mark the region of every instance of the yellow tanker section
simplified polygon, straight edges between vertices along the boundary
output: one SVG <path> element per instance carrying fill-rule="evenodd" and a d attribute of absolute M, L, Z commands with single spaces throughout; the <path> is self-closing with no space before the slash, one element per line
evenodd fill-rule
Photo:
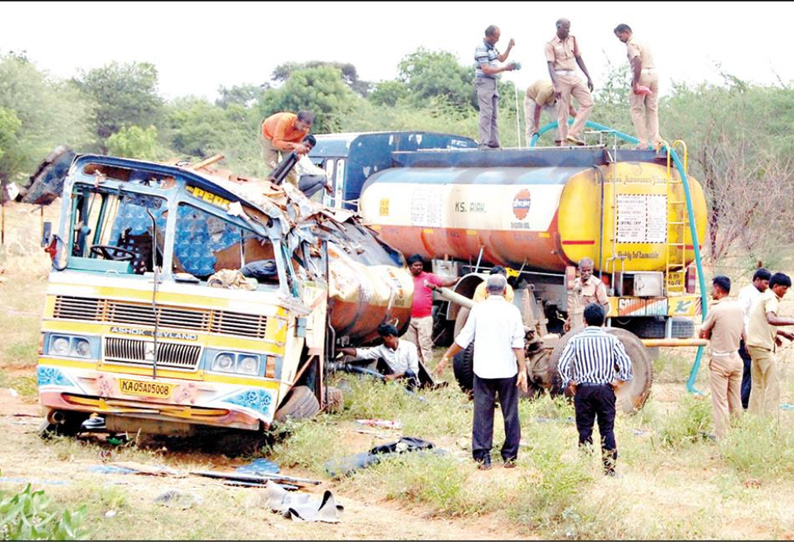
<path fill-rule="evenodd" d="M 596 269 L 607 272 L 620 271 L 665 271 L 670 250 L 670 261 L 692 263 L 694 255 L 683 186 L 676 170 L 672 168 L 668 182 L 666 167 L 649 163 L 624 162 L 602 166 L 598 169 L 603 177 L 603 220 L 601 207 L 602 187 L 598 172 L 594 169 L 574 175 L 568 180 L 561 195 L 557 219 L 560 245 L 564 256 L 570 261 L 577 262 L 586 256 L 594 260 Z M 706 230 L 706 202 L 700 183 L 688 176 L 698 238 L 702 243 Z M 604 241 L 601 247 L 602 230 Z"/>

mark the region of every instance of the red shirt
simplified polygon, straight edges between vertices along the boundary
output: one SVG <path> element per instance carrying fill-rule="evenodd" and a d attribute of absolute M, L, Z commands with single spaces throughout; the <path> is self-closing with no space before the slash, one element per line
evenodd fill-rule
<path fill-rule="evenodd" d="M 411 314 L 411 318 L 420 318 L 432 316 L 433 291 L 423 284 L 426 281 L 437 286 L 442 286 L 442 279 L 431 273 L 423 272 L 417 276 L 413 276 L 414 282 L 414 289 L 413 302 Z"/>

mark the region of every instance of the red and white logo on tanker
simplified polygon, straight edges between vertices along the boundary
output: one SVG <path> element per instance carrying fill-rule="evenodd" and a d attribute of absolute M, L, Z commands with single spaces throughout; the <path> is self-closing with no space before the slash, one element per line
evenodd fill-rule
<path fill-rule="evenodd" d="M 518 192 L 514 198 L 512 206 L 514 215 L 520 220 L 523 220 L 528 214 L 530 208 L 531 202 L 530 192 L 526 189 L 523 189 Z"/>

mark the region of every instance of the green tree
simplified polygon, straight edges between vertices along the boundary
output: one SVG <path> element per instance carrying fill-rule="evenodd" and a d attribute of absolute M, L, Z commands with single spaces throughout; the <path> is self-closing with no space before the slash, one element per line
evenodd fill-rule
<path fill-rule="evenodd" d="M 359 79 L 357 70 L 353 64 L 349 63 L 318 61 L 311 61 L 302 63 L 289 62 L 280 65 L 275 68 L 271 76 L 272 81 L 277 85 L 282 84 L 288 80 L 294 72 L 311 68 L 326 67 L 337 68 L 341 73 L 342 81 L 352 90 L 363 97 L 367 97 L 372 87 L 372 83 L 365 81 Z"/>
<path fill-rule="evenodd" d="M 88 98 L 91 110 L 91 119 L 100 150 L 104 153 L 108 152 L 106 141 L 109 137 L 125 128 L 135 125 L 158 125 L 162 120 L 162 111 L 163 101 L 157 94 L 158 75 L 156 67 L 152 64 L 135 62 L 123 64 L 112 62 L 105 66 L 85 72 L 81 70 L 79 77 L 73 81 L 76 85 Z"/>
<path fill-rule="evenodd" d="M 453 54 L 443 51 L 430 51 L 421 47 L 415 51 L 405 56 L 398 65 L 399 73 L 398 80 L 405 84 L 411 103 L 419 107 L 424 106 L 428 100 L 437 97 L 442 97 L 450 102 L 454 106 L 462 110 L 476 106 L 476 97 L 473 84 L 473 68 L 461 66 Z"/>
<path fill-rule="evenodd" d="M 60 144 L 66 144 L 74 148 L 81 148 L 88 142 L 89 136 L 85 115 L 86 108 L 78 92 L 63 82 L 51 79 L 46 73 L 39 70 L 24 55 L 10 53 L 0 56 L 0 146 L 4 150 L 0 159 L 0 179 L 21 182 L 54 147 Z"/>
<path fill-rule="evenodd" d="M 228 103 L 225 108 L 200 98 L 186 97 L 175 100 L 166 106 L 167 130 L 166 140 L 172 149 L 183 158 L 188 159 L 195 158 L 200 160 L 219 153 L 224 155 L 227 163 L 235 172 L 248 175 L 263 175 L 258 142 L 259 112 L 257 108 L 247 108 L 238 103 Z"/>
<path fill-rule="evenodd" d="M 238 85 L 228 88 L 221 86 L 219 90 L 220 97 L 214 103 L 224 109 L 232 105 L 238 105 L 247 108 L 253 107 L 262 96 L 266 89 L 259 85 L 248 84 L 244 85 Z"/>
<path fill-rule="evenodd" d="M 15 111 L 3 108 L 0 108 L 0 158 L 5 154 L 5 150 L 14 144 L 14 140 L 17 133 L 21 127 L 22 123 L 17 116 Z"/>
<path fill-rule="evenodd" d="M 134 125 L 127 128 L 124 128 L 110 136 L 107 141 L 107 147 L 109 154 L 117 156 L 153 161 L 160 160 L 164 157 L 164 151 L 158 141 L 158 132 L 155 126 L 150 126 L 147 128 L 142 128 Z"/>
<path fill-rule="evenodd" d="M 365 100 L 356 94 L 344 83 L 340 69 L 327 66 L 321 66 L 294 71 L 283 85 L 266 93 L 260 103 L 260 120 L 276 112 L 283 111 L 291 111 L 296 112 L 302 109 L 310 110 L 315 113 L 316 117 L 312 131 L 316 133 L 333 132 L 338 131 L 345 116 L 361 104 Z"/>

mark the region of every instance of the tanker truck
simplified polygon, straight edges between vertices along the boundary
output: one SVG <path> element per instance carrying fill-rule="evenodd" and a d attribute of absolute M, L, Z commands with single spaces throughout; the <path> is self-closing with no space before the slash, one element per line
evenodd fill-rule
<path fill-rule="evenodd" d="M 336 399 L 327 386 L 328 359 L 336 343 L 368 344 L 377 338 L 377 325 L 388 321 L 403 329 L 408 325 L 414 285 L 401 254 L 377 237 L 353 212 L 330 209 L 309 200 L 293 186 L 208 169 L 218 156 L 198 164 L 163 164 L 107 156 L 67 154 L 52 158 L 40 171 L 27 194 L 41 204 L 62 194 L 60 225 L 55 231 L 45 222 L 43 243 L 52 258 L 43 315 L 37 372 L 39 399 L 46 412 L 45 433 L 71 434 L 98 426 L 91 420 L 104 421 L 103 431 L 181 435 L 220 428 L 257 434 L 288 417 L 310 417 Z M 67 176 L 48 175 L 63 160 L 69 163 Z"/>
<path fill-rule="evenodd" d="M 419 135 L 410 133 L 344 134 L 320 136 L 312 156 L 332 171 L 337 184 L 351 177 L 366 174 L 359 193 L 346 192 L 344 204 L 355 201 L 363 218 L 385 241 L 407 255 L 417 253 L 431 261 L 433 272 L 459 278 L 453 289 L 436 295 L 435 328 L 437 342 L 448 345 L 468 316 L 467 302 L 492 265 L 506 266 L 527 328 L 526 348 L 531 383 L 538 390 L 560 391 L 556 368 L 560 354 L 573 332 L 561 336 L 577 263 L 585 257 L 593 260 L 595 274 L 605 283 L 609 295 L 608 330 L 622 340 L 634 363 L 634 380 L 618 392 L 618 406 L 625 411 L 634 411 L 645 403 L 652 381 L 651 357 L 660 346 L 700 346 L 704 341 L 694 338 L 694 317 L 701 313 L 701 297 L 695 293 L 694 249 L 690 227 L 690 211 L 699 240 L 706 229 L 706 203 L 700 183 L 690 177 L 691 207 L 678 171 L 671 167 L 669 154 L 599 146 L 477 150 L 472 140 L 452 145 L 432 150 L 405 151 L 382 143 L 384 138 L 397 142 Z M 464 389 L 471 387 L 471 351 L 459 355 L 454 364 L 456 378 Z"/>

